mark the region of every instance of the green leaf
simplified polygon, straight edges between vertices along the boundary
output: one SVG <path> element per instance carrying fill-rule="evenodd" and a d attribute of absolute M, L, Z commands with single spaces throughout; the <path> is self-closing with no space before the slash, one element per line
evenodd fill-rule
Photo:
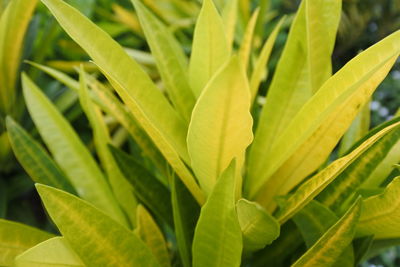
<path fill-rule="evenodd" d="M 59 190 L 43 185 L 37 184 L 36 187 L 48 213 L 72 248 L 87 266 L 159 266 L 151 252 L 142 241 L 126 228 L 118 223 L 96 208 L 88 203 L 74 196 Z"/>
<path fill-rule="evenodd" d="M 22 224 L 0 219 L 0 266 L 12 266 L 14 262 L 14 258 L 26 250 L 38 244 L 39 243 L 52 237 L 52 235 L 48 233 L 42 231 Z"/>
<path fill-rule="evenodd" d="M 195 103 L 195 99 L 190 87 L 189 83 L 187 70 L 188 66 L 187 58 L 179 44 L 170 30 L 149 11 L 140 1 L 132 0 L 139 18 L 143 30 L 152 53 L 156 61 L 159 72 L 166 88 L 176 108 L 185 119 L 189 121 L 192 110 Z"/>
<path fill-rule="evenodd" d="M 247 79 L 243 69 L 237 57 L 233 57 L 214 77 L 206 87 L 200 96 L 193 111 L 188 133 L 188 149 L 192 162 L 192 167 L 201 186 L 208 193 L 211 191 L 217 179 L 235 157 L 239 157 L 244 154 L 246 148 L 251 142 L 253 137 L 252 130 L 252 125 L 253 121 L 250 112 L 250 97 Z"/>
<path fill-rule="evenodd" d="M 18 160 L 35 183 L 36 182 L 58 188 L 71 193 L 76 194 L 74 189 L 68 179 L 63 172 L 40 144 L 36 141 L 19 125 L 10 116 L 6 119 L 10 142 L 13 149 L 14 153 Z"/>
<path fill-rule="evenodd" d="M 108 180 L 116 198 L 130 220 L 130 224 L 134 225 L 136 219 L 135 215 L 136 205 L 136 200 L 133 194 L 131 186 L 120 171 L 117 164 L 114 159 L 107 146 L 111 141 L 107 127 L 100 109 L 93 103 L 90 97 L 88 87 L 87 89 L 85 74 L 81 66 L 80 73 L 80 87 L 79 96 L 81 105 L 88 119 L 93 130 L 93 137 L 98 156 L 107 175 Z"/>
<path fill-rule="evenodd" d="M 328 80 L 297 114 L 277 140 L 271 151 L 264 157 L 258 154 L 266 165 L 258 165 L 263 167 L 263 175 L 259 176 L 260 172 L 253 168 L 249 174 L 250 188 L 250 195 L 254 196 L 263 184 L 270 178 L 271 183 L 280 183 L 281 190 L 276 192 L 283 195 L 300 182 L 304 177 L 317 168 L 325 161 L 327 157 L 360 109 L 368 100 L 378 85 L 385 77 L 400 53 L 400 44 L 397 40 L 400 36 L 399 30 L 363 52 L 348 63 L 344 67 Z M 275 177 L 270 176 L 276 172 Z M 258 146 L 255 142 L 253 147 Z"/>
<path fill-rule="evenodd" d="M 163 234 L 150 214 L 142 205 L 138 205 L 137 210 L 137 227 L 134 232 L 139 236 L 152 252 L 157 259 L 160 265 L 166 267 L 171 266 L 170 261 L 170 257 L 168 253 L 167 245 L 165 240 Z"/>
<path fill-rule="evenodd" d="M 357 229 L 359 236 L 364 235 L 374 235 L 374 239 L 385 239 L 400 238 L 400 214 L 399 210 L 400 202 L 400 177 L 397 177 L 389 184 L 383 193 L 376 196 L 373 196 L 364 200 L 364 206 Z"/>
<path fill-rule="evenodd" d="M 338 219 L 336 214 L 323 205 L 316 201 L 312 201 L 307 205 L 293 217 L 293 219 L 301 233 L 306 244 L 308 248 L 312 247 L 318 240 L 330 227 L 336 223 Z M 344 251 L 338 259 L 333 265 L 339 267 L 345 266 L 352 267 L 354 266 L 354 255 L 352 246 L 350 244 Z"/>
<path fill-rule="evenodd" d="M 132 186 L 136 196 L 157 218 L 157 219 L 165 221 L 173 229 L 173 223 L 171 201 L 170 191 L 146 169 L 138 163 L 135 159 L 119 149 L 109 146 L 110 149 L 121 171 Z"/>
<path fill-rule="evenodd" d="M 30 20 L 38 1 L 34 0 L 29 1 L 23 0 L 12 0 L 8 5 L 5 10 L 1 15 L 0 24 L 0 107 L 0 114 L 10 114 L 15 111 L 15 104 L 17 93 L 16 87 L 23 50 L 24 40 L 25 34 L 29 25 Z"/>
<path fill-rule="evenodd" d="M 236 203 L 236 208 L 239 222 L 243 236 L 243 246 L 245 251 L 255 251 L 263 248 L 267 245 L 272 243 L 280 234 L 280 227 L 278 221 L 266 211 L 260 205 L 255 202 L 251 202 L 245 199 L 241 199 Z"/>
<path fill-rule="evenodd" d="M 114 218 L 121 222 L 125 222 L 125 218 L 116 201 L 101 171 L 87 149 L 83 144 L 71 126 L 67 121 L 33 82 L 25 75 L 23 75 L 23 91 L 27 107 L 36 126 L 45 143 L 51 152 L 55 160 L 67 176 L 77 192 L 83 198 L 109 213 Z"/>
<path fill-rule="evenodd" d="M 249 155 L 249 174 L 250 180 L 256 180 L 267 162 L 267 158 L 273 149 L 276 142 L 302 107 L 331 75 L 331 56 L 335 42 L 336 33 L 340 18 L 341 0 L 304 0 L 301 4 L 291 27 L 287 41 L 278 64 L 266 98 L 266 102 L 262 111 L 254 142 Z"/>
<path fill-rule="evenodd" d="M 224 24 L 212 0 L 204 0 L 199 16 L 196 23 L 193 40 L 191 57 L 189 67 L 189 79 L 191 87 L 195 96 L 199 97 L 204 88 L 211 78 L 225 62 L 229 60 L 230 53 L 230 49 L 226 38 Z"/>
<path fill-rule="evenodd" d="M 318 197 L 321 202 L 331 208 L 333 211 L 338 212 L 343 206 L 346 200 L 349 199 L 356 194 L 357 189 L 359 189 L 363 183 L 386 156 L 394 145 L 400 141 L 400 128 L 398 123 L 393 125 L 391 131 L 379 140 L 376 141 L 368 150 L 341 173 L 341 175 L 336 178 L 334 182 L 327 187 Z"/>
<path fill-rule="evenodd" d="M 227 168 L 218 180 L 213 190 L 201 210 L 200 216 L 196 227 L 192 249 L 193 253 L 193 267 L 231 267 L 240 266 L 241 261 L 242 243 L 242 235 L 237 215 L 235 209 L 235 204 L 234 200 L 235 194 L 235 160 Z"/>
<path fill-rule="evenodd" d="M 236 25 L 237 25 L 238 9 L 238 0 L 231 0 L 229 1 L 225 1 L 225 4 L 222 11 L 222 18 L 225 29 L 226 37 L 227 42 L 229 51 L 230 52 L 234 42 Z"/>
<path fill-rule="evenodd" d="M 353 238 L 358 220 L 361 212 L 361 200 L 359 199 L 346 213 L 341 219 L 326 231 L 324 235 L 299 259 L 291 266 L 294 267 L 307 266 L 314 267 L 321 266 L 325 267 L 332 266 L 338 259 L 351 242 Z"/>
<path fill-rule="evenodd" d="M 399 122 L 388 126 L 375 134 L 365 141 L 349 154 L 335 161 L 310 179 L 297 189 L 293 195 L 287 200 L 282 208 L 278 213 L 277 217 L 281 224 L 285 222 L 290 218 L 298 211 L 306 205 L 333 181 L 352 163 L 358 158 L 362 157 L 365 152 L 378 141 L 387 135 L 392 130 L 400 125 Z"/>
<path fill-rule="evenodd" d="M 260 84 L 263 79 L 265 80 L 268 73 L 267 67 L 267 63 L 271 54 L 272 49 L 279 32 L 282 25 L 285 20 L 284 16 L 278 23 L 266 41 L 259 55 L 255 64 L 254 69 L 251 75 L 250 80 L 251 103 L 253 103 L 255 98 L 256 98 L 257 94 Z"/>
<path fill-rule="evenodd" d="M 241 42 L 241 45 L 239 49 L 239 53 L 238 55 L 243 65 L 245 70 L 247 71 L 249 63 L 250 55 L 252 50 L 252 46 L 254 37 L 254 32 L 258 16 L 259 16 L 259 9 L 256 9 L 248 22 L 243 38 Z"/>
<path fill-rule="evenodd" d="M 172 107 L 160 91 L 147 75 L 134 60 L 129 57 L 122 47 L 103 31 L 73 8 L 67 4 L 60 0 L 41 0 L 48 7 L 64 29 L 91 57 L 96 65 L 110 81 L 123 100 L 127 105 L 134 116 L 154 142 L 185 184 L 200 203 L 204 202 L 204 196 L 182 161 L 189 163 L 189 158 L 186 146 L 186 142 L 187 124 Z M 96 42 L 92 42 L 95 38 Z"/>
<path fill-rule="evenodd" d="M 83 267 L 85 266 L 80 259 L 72 249 L 66 240 L 62 237 L 54 237 L 39 244 L 23 253 L 16 258 L 15 263 L 15 267 L 55 267 L 59 266 L 66 267 Z"/>
<path fill-rule="evenodd" d="M 174 176 L 172 179 L 171 190 L 171 197 L 172 203 L 175 232 L 177 243 L 178 248 L 181 260 L 184 267 L 191 267 L 192 257 L 191 250 L 195 227 L 200 213 L 200 207 L 187 189 L 182 183 L 181 181 Z"/>

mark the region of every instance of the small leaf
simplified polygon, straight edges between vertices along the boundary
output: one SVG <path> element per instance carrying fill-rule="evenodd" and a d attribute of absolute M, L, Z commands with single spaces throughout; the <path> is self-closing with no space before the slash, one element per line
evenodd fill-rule
<path fill-rule="evenodd" d="M 22 224 L 0 219 L 0 266 L 12 266 L 15 258 L 17 256 L 26 250 L 38 244 L 43 241 L 53 237 L 53 235 L 31 227 Z"/>
<path fill-rule="evenodd" d="M 87 149 L 83 144 L 76 133 L 68 122 L 33 82 L 25 75 L 23 75 L 23 90 L 26 103 L 31 116 L 41 136 L 58 164 L 67 176 L 74 187 L 80 196 L 102 209 L 110 213 L 112 217 L 122 222 L 125 222 L 125 218 L 114 197 L 101 171 Z"/>
<path fill-rule="evenodd" d="M 54 237 L 39 244 L 23 253 L 16 258 L 15 263 L 15 267 L 56 267 L 60 266 L 65 267 L 83 267 L 85 266 L 80 259 L 72 249 L 68 243 L 64 238 L 60 237 Z"/>
<path fill-rule="evenodd" d="M 231 51 L 234 41 L 236 25 L 237 25 L 238 9 L 238 0 L 231 0 L 229 1 L 225 1 L 225 4 L 223 8 L 222 14 L 222 18 L 225 29 L 227 42 L 229 51 Z"/>
<path fill-rule="evenodd" d="M 239 267 L 241 263 L 242 241 L 242 235 L 235 208 L 234 198 L 235 194 L 235 172 L 236 168 L 234 160 L 228 167 L 218 180 L 213 190 L 201 210 L 200 216 L 196 227 L 192 249 L 193 253 L 193 267 Z"/>
<path fill-rule="evenodd" d="M 118 223 L 96 208 L 88 203 L 74 196 L 62 191 L 43 185 L 37 184 L 36 187 L 47 211 L 58 228 L 76 253 L 87 266 L 159 266 L 151 252 L 142 241 L 126 228 Z"/>
<path fill-rule="evenodd" d="M 237 57 L 233 57 L 214 77 L 206 87 L 199 98 L 193 111 L 192 117 L 189 128 L 187 140 L 188 144 L 188 149 L 192 162 L 192 167 L 201 186 L 208 193 L 211 191 L 217 179 L 235 157 L 240 157 L 253 139 L 252 128 L 253 121 L 250 112 L 250 97 L 247 79 L 243 69 Z"/>
<path fill-rule="evenodd" d="M 199 97 L 204 88 L 211 78 L 218 70 L 228 60 L 230 55 L 223 22 L 212 0 L 204 0 L 199 16 L 197 20 L 193 38 L 192 51 L 189 68 L 189 78 L 192 90 L 195 96 Z"/>
<path fill-rule="evenodd" d="M 358 220 L 361 212 L 361 200 L 359 199 L 346 213 L 340 220 L 331 227 L 327 231 L 305 254 L 292 265 L 292 267 L 298 267 L 302 266 L 306 267 L 325 267 L 332 266 L 338 259 L 351 242 L 353 238 Z"/>
<path fill-rule="evenodd" d="M 249 63 L 250 55 L 251 54 L 255 28 L 258 16 L 259 16 L 259 9 L 257 9 L 257 10 L 253 12 L 253 14 L 248 23 L 246 27 L 246 28 L 241 45 L 239 49 L 239 55 L 240 60 L 243 65 L 245 70 L 247 71 Z"/>
<path fill-rule="evenodd" d="M 163 234 L 150 214 L 141 204 L 137 208 L 137 227 L 135 230 L 135 232 L 149 248 L 157 259 L 160 265 L 166 267 L 171 266 L 166 242 L 164 238 Z"/>
<path fill-rule="evenodd" d="M 239 223 L 242 231 L 243 237 L 243 246 L 245 251 L 255 251 L 263 248 L 267 245 L 271 243 L 279 236 L 280 232 L 280 228 L 279 223 L 275 219 L 275 218 L 265 211 L 260 205 L 255 202 L 251 202 L 244 199 L 240 199 L 236 205 Z"/>
<path fill-rule="evenodd" d="M 58 188 L 71 193 L 76 194 L 75 190 L 72 186 L 68 179 L 58 166 L 48 154 L 42 146 L 19 125 L 10 117 L 7 117 L 7 128 L 11 145 L 13 149 L 14 153 L 18 160 L 35 183 L 36 182 Z"/>

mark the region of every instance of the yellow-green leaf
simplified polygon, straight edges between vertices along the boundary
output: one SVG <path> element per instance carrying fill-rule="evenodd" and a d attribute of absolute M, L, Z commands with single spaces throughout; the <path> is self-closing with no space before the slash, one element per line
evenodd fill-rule
<path fill-rule="evenodd" d="M 23 90 L 26 103 L 31 116 L 39 132 L 54 158 L 57 163 L 67 176 L 77 192 L 80 196 L 102 209 L 108 212 L 114 218 L 124 223 L 125 218 L 114 197 L 111 190 L 108 185 L 103 174 L 92 157 L 71 126 L 68 122 L 33 82 L 25 75 L 23 75 Z"/>
<path fill-rule="evenodd" d="M 142 241 L 132 232 L 109 217 L 107 215 L 88 203 L 74 196 L 60 190 L 43 185 L 37 184 L 36 187 L 47 211 L 54 222 L 62 234 L 86 266 L 144 266 L 153 267 L 160 266 L 150 251 Z"/>
<path fill-rule="evenodd" d="M 245 70 L 247 71 L 249 63 L 250 55 L 252 51 L 252 47 L 256 22 L 259 15 L 259 9 L 258 9 L 253 12 L 253 14 L 248 23 L 239 49 L 239 57 L 243 65 Z"/>
<path fill-rule="evenodd" d="M 252 132 L 252 118 L 250 112 L 250 97 L 248 83 L 245 73 L 237 57 L 233 57 L 218 73 L 209 83 L 200 96 L 193 111 L 188 133 L 188 148 L 192 163 L 192 167 L 201 186 L 209 194 L 217 179 L 235 157 L 240 157 L 251 142 L 253 137 Z"/>
<path fill-rule="evenodd" d="M 228 0 L 230 1 L 225 1 L 225 4 L 222 11 L 222 18 L 225 29 L 226 34 L 226 38 L 229 50 L 230 52 L 231 50 L 234 42 L 236 25 L 237 25 L 238 10 L 238 0 Z"/>
<path fill-rule="evenodd" d="M 351 242 L 354 236 L 357 222 L 360 216 L 361 210 L 361 200 L 359 199 L 346 213 L 340 220 L 331 227 L 328 230 L 305 254 L 292 265 L 292 267 L 327 267 L 331 266 L 335 263 Z"/>
<path fill-rule="evenodd" d="M 376 196 L 373 196 L 364 200 L 364 205 L 357 230 L 359 236 L 366 235 L 373 235 L 377 239 L 399 238 L 400 236 L 400 177 L 397 177 L 389 184 L 383 193 Z"/>
<path fill-rule="evenodd" d="M 170 259 L 168 252 L 167 246 L 163 234 L 150 214 L 142 205 L 138 205 L 137 210 L 137 227 L 135 230 L 135 232 L 149 248 L 157 259 L 160 265 L 166 267 L 171 266 Z"/>
<path fill-rule="evenodd" d="M 81 267 L 85 266 L 80 259 L 72 249 L 66 240 L 62 237 L 54 237 L 39 244 L 29 249 L 17 257 L 15 261 L 15 266 L 19 267 Z"/>
<path fill-rule="evenodd" d="M 53 237 L 53 235 L 31 227 L 22 224 L 0 219 L 0 266 L 12 266 L 14 262 L 14 258 L 26 250 L 34 246 L 43 241 Z"/>
<path fill-rule="evenodd" d="M 255 202 L 251 202 L 245 199 L 241 199 L 236 203 L 236 208 L 238 216 L 239 223 L 242 231 L 243 237 L 243 246 L 245 251 L 254 251 L 259 250 L 263 248 L 267 245 L 271 243 L 279 236 L 280 232 L 280 228 L 279 224 L 272 215 L 271 215 L 258 204 Z"/>
<path fill-rule="evenodd" d="M 229 58 L 230 54 L 224 26 L 222 19 L 217 10 L 212 0 L 204 0 L 196 25 L 194 33 L 189 69 L 189 79 L 191 87 L 195 96 L 199 97 L 204 88 L 210 79 Z"/>
<path fill-rule="evenodd" d="M 201 210 L 200 217 L 196 226 L 192 249 L 193 253 L 193 267 L 239 267 L 241 263 L 242 241 L 242 234 L 235 208 L 235 173 L 236 167 L 234 161 L 228 167 L 218 180 L 213 190 Z"/>

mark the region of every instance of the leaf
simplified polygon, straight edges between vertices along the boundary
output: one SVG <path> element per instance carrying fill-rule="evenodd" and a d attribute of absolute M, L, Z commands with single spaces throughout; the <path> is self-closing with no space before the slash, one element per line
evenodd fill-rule
<path fill-rule="evenodd" d="M 114 159 L 107 146 L 111 141 L 106 123 L 105 122 L 103 116 L 99 108 L 95 106 L 90 97 L 86 82 L 85 74 L 81 66 L 80 73 L 80 87 L 79 96 L 81 105 L 88 119 L 93 130 L 93 137 L 98 156 L 107 175 L 108 180 L 116 198 L 119 204 L 123 209 L 128 218 L 129 218 L 130 224 L 134 225 L 136 218 L 135 214 L 137 201 L 133 194 L 131 184 L 128 182 L 119 169 L 117 164 Z"/>
<path fill-rule="evenodd" d="M 140 1 L 132 0 L 139 18 L 141 25 L 146 37 L 146 40 L 156 61 L 159 72 L 166 88 L 176 108 L 185 119 L 189 121 L 192 110 L 195 103 L 195 99 L 190 87 L 189 83 L 187 70 L 188 66 L 187 58 L 179 44 L 170 30 L 149 11 Z"/>
<path fill-rule="evenodd" d="M 189 69 L 189 79 L 191 87 L 196 98 L 199 97 L 204 88 L 211 78 L 219 69 L 219 68 L 229 60 L 230 53 L 230 49 L 226 38 L 224 24 L 212 0 L 205 0 L 202 7 L 195 26 Z"/>
<path fill-rule="evenodd" d="M 342 172 L 329 187 L 324 190 L 318 197 L 319 200 L 336 212 L 344 205 L 345 201 L 355 195 L 355 192 L 360 188 L 363 183 L 389 152 L 394 145 L 400 140 L 400 128 L 398 123 L 394 125 L 391 131 L 379 140 L 377 141 L 360 157 Z"/>
<path fill-rule="evenodd" d="M 254 32 L 258 16 L 259 16 L 259 9 L 256 9 L 253 13 L 253 14 L 248 23 L 239 49 L 239 55 L 238 55 L 243 65 L 245 70 L 247 71 L 249 63 L 250 55 L 251 53 L 254 36 Z"/>
<path fill-rule="evenodd" d="M 138 163 L 135 159 L 119 149 L 109 146 L 110 149 L 121 171 L 132 186 L 136 197 L 159 219 L 165 221 L 172 229 L 173 227 L 172 211 L 170 191 L 146 169 Z"/>
<path fill-rule="evenodd" d="M 243 236 L 243 246 L 245 251 L 255 251 L 263 248 L 267 245 L 272 243 L 280 234 L 280 228 L 279 224 L 274 217 L 265 211 L 260 205 L 255 202 L 251 202 L 245 199 L 241 199 L 236 203 L 236 208 L 239 222 Z"/>
<path fill-rule="evenodd" d="M 241 261 L 242 243 L 242 235 L 235 208 L 234 198 L 235 194 L 235 161 L 233 161 L 218 180 L 213 190 L 201 210 L 199 219 L 196 227 L 192 249 L 193 253 L 193 267 L 201 267 L 205 266 L 212 267 L 231 267 L 240 266 Z"/>
<path fill-rule="evenodd" d="M 355 231 L 357 222 L 361 212 L 361 203 L 360 198 L 346 213 L 340 220 L 331 227 L 327 231 L 305 254 L 292 265 L 293 267 L 306 266 L 315 267 L 320 266 L 327 267 L 333 265 L 352 241 Z"/>
<path fill-rule="evenodd" d="M 336 223 L 338 219 L 336 214 L 323 205 L 316 201 L 311 201 L 301 210 L 293 217 L 293 219 L 301 233 L 303 237 L 308 248 L 312 247 L 318 240 L 330 227 Z M 355 259 L 354 257 L 353 248 L 351 245 L 346 248 L 338 259 L 332 266 L 342 267 L 346 266 L 353 267 Z"/>
<path fill-rule="evenodd" d="M 38 1 L 34 0 L 29 1 L 23 0 L 12 0 L 7 6 L 5 10 L 1 15 L 0 24 L 0 107 L 0 115 L 9 114 L 12 110 L 14 113 L 17 90 L 16 90 L 18 73 L 23 51 L 24 39 L 30 20 Z"/>
<path fill-rule="evenodd" d="M 233 158 L 241 156 L 252 140 L 252 118 L 250 112 L 250 97 L 246 75 L 237 57 L 233 57 L 215 76 L 206 87 L 199 98 L 193 111 L 188 133 L 188 150 L 192 161 L 191 165 L 201 186 L 208 194 L 212 189 L 217 179 L 227 167 Z"/>
<path fill-rule="evenodd" d="M 135 230 L 135 232 L 149 248 L 157 259 L 160 265 L 166 267 L 171 266 L 166 242 L 164 238 L 163 234 L 150 214 L 142 205 L 138 205 L 137 210 L 137 227 Z"/>
<path fill-rule="evenodd" d="M 250 195 L 254 196 L 265 181 L 280 168 L 275 176 L 280 178 L 272 178 L 271 182 L 285 181 L 284 190 L 278 192 L 281 194 L 297 185 L 307 174 L 319 167 L 337 143 L 363 104 L 367 102 L 379 83 L 383 80 L 400 53 L 400 45 L 397 41 L 400 35 L 400 31 L 392 34 L 360 54 L 348 63 L 325 83 L 318 91 L 296 115 L 276 142 L 273 148 L 267 156 L 263 158 L 264 163 L 268 163 L 263 170 L 264 175 L 255 177 L 249 174 L 250 188 Z"/>
<path fill-rule="evenodd" d="M 364 206 L 357 229 L 358 231 L 358 236 L 365 235 L 374 235 L 374 239 L 391 239 L 400 237 L 400 215 L 399 211 L 400 199 L 399 197 L 400 193 L 400 179 L 398 176 L 389 184 L 383 193 L 376 196 L 373 196 L 364 200 Z"/>
<path fill-rule="evenodd" d="M 341 0 L 333 0 L 325 1 L 303 0 L 290 29 L 289 35 L 274 74 L 261 115 L 256 133 L 254 142 L 249 155 L 249 181 L 256 180 L 267 162 L 267 157 L 280 137 L 302 107 L 331 75 L 331 58 L 340 17 Z"/>
<path fill-rule="evenodd" d="M 34 182 L 40 183 L 54 187 L 76 194 L 75 190 L 63 172 L 40 144 L 36 141 L 19 125 L 11 117 L 7 117 L 6 121 L 7 125 L 7 130 L 9 134 L 9 139 L 15 155 L 21 164 Z"/>
<path fill-rule="evenodd" d="M 66 267 L 83 267 L 85 266 L 80 259 L 72 249 L 66 240 L 62 237 L 54 237 L 39 244 L 23 253 L 16 258 L 15 263 L 15 267 L 55 267 L 59 266 Z"/>
<path fill-rule="evenodd" d="M 353 240 L 354 254 L 355 259 L 354 266 L 359 264 L 362 262 L 369 251 L 373 243 L 374 239 L 373 235 L 363 237 Z"/>
<path fill-rule="evenodd" d="M 367 134 L 369 129 L 370 121 L 370 110 L 369 103 L 371 102 L 367 102 L 356 117 L 347 131 L 344 135 L 341 141 L 338 152 L 340 156 L 343 156 L 352 146 L 355 143 Z"/>
<path fill-rule="evenodd" d="M 181 260 L 184 267 L 191 267 L 192 257 L 191 252 L 191 248 L 193 240 L 195 227 L 199 216 L 200 211 L 200 207 L 187 189 L 182 183 L 181 181 L 174 176 L 172 179 L 171 190 L 171 197 L 172 203 L 175 232 L 177 244 Z"/>
<path fill-rule="evenodd" d="M 160 266 L 150 251 L 143 242 L 130 231 L 90 204 L 74 196 L 59 190 L 43 185 L 37 184 L 36 187 L 47 211 L 57 227 L 76 253 L 87 266 Z"/>
<path fill-rule="evenodd" d="M 277 215 L 278 220 L 282 224 L 294 215 L 298 211 L 306 205 L 342 173 L 346 168 L 358 158 L 362 157 L 365 152 L 378 141 L 386 135 L 392 130 L 400 125 L 399 122 L 388 126 L 375 134 L 365 141 L 349 154 L 333 162 L 298 188 L 292 196 L 287 200 L 282 208 Z"/>
<path fill-rule="evenodd" d="M 72 7 L 60 0 L 41 0 L 48 7 L 64 29 L 89 55 L 93 59 L 97 66 L 110 81 L 123 100 L 127 105 L 134 116 L 154 142 L 185 184 L 200 203 L 204 202 L 204 198 L 194 179 L 186 168 L 182 161 L 189 163 L 189 158 L 186 146 L 186 140 L 187 126 L 183 119 L 179 116 L 149 77 L 134 60 L 130 58 L 124 50 L 109 36 Z"/>
<path fill-rule="evenodd" d="M 31 116 L 39 132 L 47 146 L 51 152 L 55 160 L 67 176 L 77 192 L 83 198 L 109 213 L 112 217 L 123 223 L 125 219 L 101 171 L 87 149 L 83 144 L 71 126 L 34 83 L 24 74 L 22 78 L 23 84 L 23 90 L 26 103 Z"/>
<path fill-rule="evenodd" d="M 285 20 L 284 16 L 277 24 L 265 43 L 259 55 L 255 64 L 254 69 L 250 77 L 250 85 L 251 99 L 251 103 L 253 103 L 255 98 L 256 98 L 259 87 L 262 80 L 266 78 L 264 74 L 267 70 L 267 63 L 271 54 L 272 49 L 279 32 L 282 25 Z"/>
<path fill-rule="evenodd" d="M 52 237 L 52 235 L 48 233 L 42 231 L 22 224 L 0 219 L 0 266 L 12 266 L 16 256 L 39 243 Z"/>
<path fill-rule="evenodd" d="M 229 0 L 231 1 L 226 1 L 222 11 L 222 18 L 225 29 L 226 37 L 227 42 L 229 51 L 230 53 L 234 42 L 236 25 L 237 25 L 238 9 L 238 0 Z"/>

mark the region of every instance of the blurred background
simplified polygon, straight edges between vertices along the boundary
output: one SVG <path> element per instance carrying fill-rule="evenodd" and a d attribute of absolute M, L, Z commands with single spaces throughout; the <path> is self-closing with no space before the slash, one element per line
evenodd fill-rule
<path fill-rule="evenodd" d="M 38 4 L 28 27 L 24 42 L 20 69 L 28 73 L 39 85 L 53 101 L 65 106 L 64 114 L 78 131 L 82 139 L 91 147 L 91 132 L 78 102 L 71 101 L 66 104 L 68 89 L 63 85 L 23 60 L 28 60 L 55 68 L 76 77 L 74 67 L 84 64 L 86 71 L 95 72 L 95 68 L 88 60 L 86 55 L 61 29 L 55 20 L 43 5 Z M 338 70 L 348 61 L 364 49 L 375 43 L 394 31 L 400 29 L 400 0 L 343 0 L 343 9 L 336 46 L 332 58 L 334 71 Z M 35 191 L 31 180 L 13 156 L 5 141 L 1 137 L 4 115 L 0 113 L 0 217 L 55 231 L 42 209 L 41 203 Z M 129 0 L 69 0 L 68 2 L 77 8 L 112 36 L 143 66 L 153 79 L 157 80 L 158 74 L 141 30 L 136 16 Z M 174 31 L 189 54 L 193 27 L 201 2 L 200 0 L 142 0 L 146 5 L 164 22 Z M 296 0 L 272 0 L 262 2 L 261 11 L 265 13 L 265 21 L 257 26 L 259 42 L 255 41 L 255 46 L 260 45 L 283 15 L 289 16 L 278 38 L 268 66 L 270 73 L 272 73 L 278 60 L 287 36 L 288 28 L 300 1 Z M 391 72 L 375 93 L 367 109 L 370 114 L 370 129 L 392 117 L 398 112 L 400 104 L 400 60 L 398 60 Z M 376 256 L 361 266 L 400 266 L 400 247 L 393 247 Z M 33 135 L 37 135 L 32 123 L 26 113 L 20 90 L 20 84 L 16 83 L 16 111 L 14 115 Z M 260 2 L 240 0 L 240 4 L 251 10 Z M 272 74 L 262 85 L 261 94 L 265 96 Z M 0 0 L 0 15 L 8 2 L 13 0 Z M 246 21 L 251 13 L 242 13 L 241 20 Z M 239 26 L 237 40 L 244 28 Z M 400 244 L 400 240 L 394 240 L 393 245 Z M 218 4 L 223 0 L 214 0 Z"/>

